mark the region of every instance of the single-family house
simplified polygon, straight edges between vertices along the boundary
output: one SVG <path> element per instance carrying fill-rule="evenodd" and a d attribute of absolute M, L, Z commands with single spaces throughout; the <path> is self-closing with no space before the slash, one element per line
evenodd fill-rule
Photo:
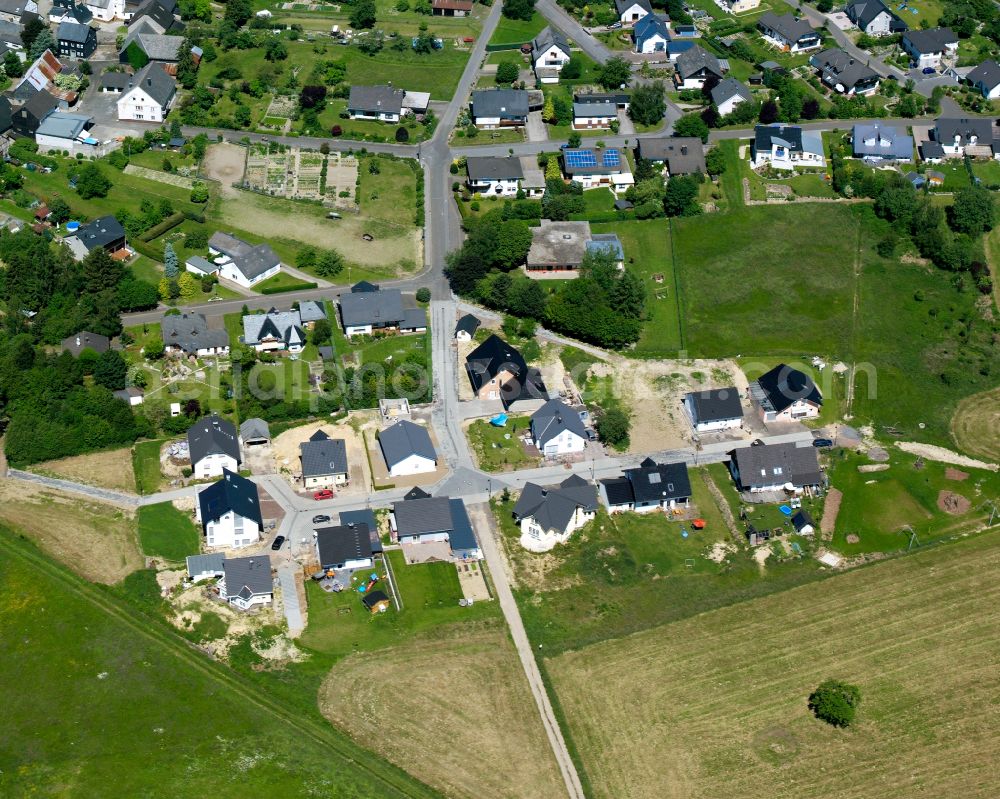
<path fill-rule="evenodd" d="M 195 582 L 222 577 L 223 572 L 224 553 L 212 553 L 187 556 L 186 563 L 188 579 Z"/>
<path fill-rule="evenodd" d="M 711 98 L 721 116 L 725 116 L 733 112 L 737 106 L 745 102 L 752 101 L 753 95 L 748 87 L 731 77 L 726 77 L 710 90 Z"/>
<path fill-rule="evenodd" d="M 794 53 L 802 52 L 820 47 L 822 42 L 820 35 L 810 24 L 806 19 L 798 18 L 789 12 L 780 16 L 768 10 L 757 20 L 757 26 L 766 42 L 784 51 Z"/>
<path fill-rule="evenodd" d="M 466 159 L 467 185 L 470 191 L 487 196 L 516 197 L 523 175 L 520 158 L 487 156 L 479 157 L 471 156 Z"/>
<path fill-rule="evenodd" d="M 398 122 L 403 112 L 403 101 L 405 94 L 404 90 L 386 85 L 376 85 L 372 86 L 351 86 L 347 109 L 350 119 L 359 119 L 389 122 Z"/>
<path fill-rule="evenodd" d="M 73 19 L 83 24 L 89 24 L 93 18 L 92 13 L 82 3 L 78 4 L 75 0 L 53 0 L 49 11 L 48 22 L 55 24 L 66 18 Z M 23 11 L 13 14 L 5 10 L 0 16 L 4 21 L 19 22 Z M 26 5 L 17 0 L 4 0 L 0 7 L 6 9 Z M 35 7 L 33 12 L 38 13 L 37 4 L 32 0 L 30 4 Z"/>
<path fill-rule="evenodd" d="M 471 13 L 474 4 L 472 0 L 432 0 L 432 14 L 439 16 L 464 17 Z"/>
<path fill-rule="evenodd" d="M 998 130 L 993 119 L 987 118 L 942 118 L 936 120 L 935 125 L 931 132 L 932 140 L 921 145 L 921 156 L 928 161 L 940 161 L 947 157 L 960 157 L 966 155 L 973 157 L 1000 157 L 1000 144 Z"/>
<path fill-rule="evenodd" d="M 863 33 L 873 37 L 882 37 L 904 32 L 908 30 L 909 26 L 880 0 L 853 0 L 844 9 L 847 16 Z"/>
<path fill-rule="evenodd" d="M 196 480 L 222 476 L 225 471 L 238 472 L 242 459 L 236 427 L 230 422 L 216 415 L 212 414 L 201 419 L 189 428 L 187 436 L 189 454 L 193 475 Z"/>
<path fill-rule="evenodd" d="M 186 312 L 178 315 L 165 315 L 161 322 L 161 331 L 165 352 L 169 354 L 180 354 L 199 358 L 229 354 L 229 339 L 227 331 L 223 329 L 209 329 L 205 316 L 194 312 Z"/>
<path fill-rule="evenodd" d="M 84 0 L 84 4 L 92 14 L 93 18 L 101 22 L 110 22 L 116 19 L 124 19 L 125 11 L 125 0 Z"/>
<path fill-rule="evenodd" d="M 110 93 L 117 94 L 122 94 L 129 86 L 131 76 L 126 72 L 122 71 L 104 72 L 101 76 L 101 92 L 106 94 Z"/>
<path fill-rule="evenodd" d="M 491 89 L 472 91 L 471 113 L 474 124 L 480 129 L 492 129 L 504 127 L 525 126 L 529 110 L 528 92 L 524 90 L 506 89 Z"/>
<path fill-rule="evenodd" d="M 313 537 L 320 568 L 325 571 L 368 569 L 375 565 L 369 532 L 367 525 L 339 525 L 314 529 Z"/>
<path fill-rule="evenodd" d="M 93 155 L 99 142 L 89 134 L 95 120 L 86 115 L 60 112 L 55 112 L 47 116 L 36 129 L 34 138 L 40 152 L 45 153 L 52 151 L 66 151 L 73 155 L 80 153 L 87 155 Z"/>
<path fill-rule="evenodd" d="M 738 390 L 734 386 L 720 389 L 710 389 L 687 393 L 682 401 L 695 431 L 700 432 L 713 432 L 741 428 L 743 419 L 743 410 Z"/>
<path fill-rule="evenodd" d="M 538 226 L 531 228 L 532 240 L 526 260 L 526 271 L 529 276 L 541 274 L 548 277 L 554 274 L 562 274 L 568 277 L 574 277 L 582 264 L 586 253 L 586 244 L 592 239 L 589 221 L 554 221 L 543 219 Z"/>
<path fill-rule="evenodd" d="M 130 25 L 118 54 L 119 62 L 123 64 L 157 62 L 166 65 L 172 70 L 180 59 L 185 38 L 178 34 L 167 34 L 147 16 Z"/>
<path fill-rule="evenodd" d="M 26 14 L 38 15 L 39 8 L 35 0 L 0 0 L 0 21 L 15 23 L 24 24 L 24 18 Z"/>
<path fill-rule="evenodd" d="M 742 14 L 756 9 L 760 6 L 761 0 L 715 0 L 716 4 L 725 11 L 732 14 Z"/>
<path fill-rule="evenodd" d="M 872 124 L 858 123 L 854 125 L 852 136 L 852 147 L 854 157 L 870 162 L 910 162 L 913 157 L 913 137 L 905 132 L 905 128 L 899 128 L 877 122 Z"/>
<path fill-rule="evenodd" d="M 77 260 L 81 260 L 91 251 L 98 248 L 103 249 L 113 256 L 123 251 L 127 251 L 126 232 L 124 228 L 114 215 L 106 215 L 81 226 L 74 235 L 66 238 L 64 242 L 74 254 Z"/>
<path fill-rule="evenodd" d="M 804 372 L 784 364 L 779 364 L 749 385 L 750 397 L 761 418 L 765 422 L 794 421 L 819 417 L 823 401 L 822 395 L 812 378 Z"/>
<path fill-rule="evenodd" d="M 669 176 L 686 175 L 699 173 L 706 174 L 706 168 L 703 143 L 699 137 L 687 137 L 662 136 L 654 138 L 642 138 L 638 140 L 638 158 L 663 166 Z"/>
<path fill-rule="evenodd" d="M 265 553 L 248 557 L 228 558 L 223 561 L 223 576 L 218 585 L 221 598 L 230 604 L 243 610 L 248 610 L 257 605 L 270 605 L 273 600 L 273 580 L 270 559 Z"/>
<path fill-rule="evenodd" d="M 253 417 L 242 422 L 239 428 L 239 440 L 242 448 L 265 446 L 271 442 L 271 437 L 268 424 L 264 419 Z"/>
<path fill-rule="evenodd" d="M 933 68 L 939 67 L 945 58 L 953 58 L 957 56 L 959 43 L 957 35 L 949 28 L 935 28 L 926 30 L 909 30 L 902 34 L 901 45 L 902 49 L 911 57 L 913 66 L 918 69 Z"/>
<path fill-rule="evenodd" d="M 650 12 L 635 23 L 632 33 L 635 52 L 645 54 L 666 53 L 671 39 L 668 19 L 662 16 Z"/>
<path fill-rule="evenodd" d="M 587 432 L 579 412 L 558 399 L 549 400 L 530 417 L 530 431 L 534 445 L 547 459 L 584 451 L 587 440 Z"/>
<path fill-rule="evenodd" d="M 162 122 L 168 113 L 176 93 L 176 82 L 164 69 L 160 63 L 151 61 L 133 76 L 128 88 L 117 101 L 117 114 L 120 121 Z"/>
<path fill-rule="evenodd" d="M 351 511 L 340 511 L 339 520 L 340 525 L 357 526 L 365 526 L 368 530 L 373 554 L 381 555 L 383 548 L 379 533 L 379 524 L 374 512 L 370 507 Z"/>
<path fill-rule="evenodd" d="M 263 529 L 263 522 L 257 484 L 228 469 L 222 469 L 222 479 L 199 490 L 196 506 L 197 518 L 203 527 L 206 547 L 225 549 L 240 548 L 258 543 Z"/>
<path fill-rule="evenodd" d="M 755 127 L 755 135 L 751 147 L 752 162 L 756 168 L 766 164 L 778 169 L 793 169 L 803 167 L 825 167 L 825 157 L 821 134 L 816 131 L 805 131 L 800 127 L 777 124 L 771 125 L 759 125 Z"/>
<path fill-rule="evenodd" d="M 316 322 L 328 319 L 327 314 L 327 308 L 324 301 L 306 300 L 299 303 L 298 311 L 302 325 L 308 329 L 312 329 Z"/>
<path fill-rule="evenodd" d="M 471 341 L 481 324 L 480 320 L 472 314 L 465 314 L 457 321 L 455 332 L 455 340 L 462 342 L 466 342 Z"/>
<path fill-rule="evenodd" d="M 346 452 L 346 443 L 344 439 L 332 439 L 321 429 L 314 432 L 307 441 L 300 443 L 300 460 L 303 485 L 306 489 L 327 488 L 346 485 L 349 481 L 349 469 Z"/>
<path fill-rule="evenodd" d="M 143 21 L 151 21 L 161 33 L 170 30 L 183 30 L 185 25 L 175 16 L 178 12 L 177 0 L 125 0 L 125 18 L 129 26 L 136 25 Z"/>
<path fill-rule="evenodd" d="M 992 100 L 1000 97 L 1000 64 L 991 59 L 983 62 L 968 74 L 966 80 L 972 87 L 986 98 Z"/>
<path fill-rule="evenodd" d="M 610 513 L 630 511 L 644 513 L 660 510 L 669 511 L 690 505 L 691 489 L 687 466 L 684 462 L 660 464 L 647 457 L 635 468 L 625 470 L 623 477 L 601 480 L 601 493 Z"/>
<path fill-rule="evenodd" d="M 809 512 L 804 509 L 799 509 L 791 518 L 792 523 L 795 528 L 797 533 L 801 535 L 812 535 L 815 531 L 815 523 Z"/>
<path fill-rule="evenodd" d="M 29 99 L 13 111 L 11 120 L 13 133 L 17 136 L 33 139 L 36 131 L 46 117 L 53 113 L 59 105 L 59 101 L 55 96 L 44 90 L 34 92 Z"/>
<path fill-rule="evenodd" d="M 589 92 L 574 93 L 572 101 L 576 104 L 585 104 L 589 103 L 601 105 L 610 104 L 616 107 L 617 110 L 628 110 L 630 103 L 630 94 L 623 92 L 599 92 L 587 91 Z"/>
<path fill-rule="evenodd" d="M 274 351 L 286 351 L 290 353 L 300 353 L 306 345 L 306 337 L 298 310 L 278 311 L 273 307 L 264 314 L 249 314 L 242 317 L 243 332 L 243 343 L 254 348 L 257 352 Z"/>
<path fill-rule="evenodd" d="M 674 82 L 678 89 L 702 89 L 707 80 L 721 80 L 725 75 L 725 69 L 718 58 L 701 47 L 696 45 L 677 56 L 675 64 Z"/>
<path fill-rule="evenodd" d="M 459 499 L 452 499 L 444 496 L 434 497 L 419 489 L 414 489 L 406 495 L 403 501 L 393 503 L 390 515 L 390 528 L 393 538 L 402 544 L 418 544 L 445 542 L 449 544 L 452 557 L 463 560 L 481 559 L 481 551 L 463 502 Z"/>
<path fill-rule="evenodd" d="M 815 448 L 807 445 L 799 447 L 792 443 L 780 443 L 745 447 L 733 450 L 729 464 L 732 475 L 738 489 L 754 493 L 784 490 L 797 493 L 817 488 L 824 482 Z"/>
<path fill-rule="evenodd" d="M 649 0 L 615 0 L 615 6 L 621 25 L 627 27 L 634 25 L 648 15 L 652 15 L 653 11 Z"/>
<path fill-rule="evenodd" d="M 117 398 L 125 402 L 131 407 L 135 407 L 143 404 L 144 400 L 144 391 L 140 388 L 133 386 L 129 386 L 124 389 L 114 391 L 113 395 Z"/>
<path fill-rule="evenodd" d="M 513 517 L 521 531 L 520 544 L 531 552 L 547 552 L 557 544 L 565 543 L 573 533 L 595 517 L 598 506 L 598 494 L 596 486 L 578 475 L 571 475 L 558 485 L 543 486 L 530 482 L 525 484 L 513 509 Z"/>
<path fill-rule="evenodd" d="M 80 24 L 70 17 L 64 19 L 58 24 L 56 34 L 56 42 L 58 55 L 62 57 L 81 59 L 89 58 L 97 48 L 97 29 L 88 25 Z"/>
<path fill-rule="evenodd" d="M 429 434 L 425 427 L 403 419 L 379 432 L 378 441 L 390 476 L 394 477 L 418 474 L 434 471 L 437 467 L 437 456 Z"/>
<path fill-rule="evenodd" d="M 616 106 L 611 103 L 600 104 L 596 103 L 581 103 L 573 102 L 573 119 L 572 126 L 574 130 L 609 129 L 618 118 L 618 111 Z"/>
<path fill-rule="evenodd" d="M 880 84 L 880 76 L 873 70 L 850 54 L 839 48 L 830 48 L 810 56 L 810 64 L 817 69 L 822 82 L 838 93 L 850 96 L 868 96 L 877 92 Z"/>
<path fill-rule="evenodd" d="M 98 354 L 105 352 L 110 348 L 110 339 L 105 336 L 88 331 L 82 330 L 64 339 L 61 343 L 61 349 L 68 352 L 74 357 L 78 357 L 85 350 L 90 350 Z"/>
<path fill-rule="evenodd" d="M 377 290 L 373 291 L 359 290 L 356 285 L 351 292 L 340 296 L 339 305 L 342 325 L 346 335 L 350 337 L 357 335 L 371 335 L 373 331 L 401 330 L 405 316 L 401 292 L 397 289 Z"/>
<path fill-rule="evenodd" d="M 279 273 L 281 269 L 281 261 L 268 244 L 253 245 L 230 234 L 218 231 L 210 237 L 208 244 L 209 251 L 219 268 L 219 276 L 237 283 L 245 288 L 249 288 Z"/>
<path fill-rule="evenodd" d="M 500 400 L 505 408 L 509 408 L 515 401 L 549 399 L 540 372 L 535 368 L 529 368 L 519 351 L 496 335 L 492 335 L 467 356 L 465 365 L 475 397 L 481 400 Z"/>
<path fill-rule="evenodd" d="M 538 80 L 543 83 L 557 83 L 561 71 L 571 58 L 570 44 L 564 35 L 547 25 L 533 40 L 531 58 L 534 72 Z"/>
<path fill-rule="evenodd" d="M 627 158 L 620 148 L 612 147 L 600 149 L 589 147 L 571 148 L 565 145 L 561 151 L 563 169 L 566 179 L 580 184 L 584 190 L 608 188 L 617 193 L 625 192 L 635 182 Z"/>

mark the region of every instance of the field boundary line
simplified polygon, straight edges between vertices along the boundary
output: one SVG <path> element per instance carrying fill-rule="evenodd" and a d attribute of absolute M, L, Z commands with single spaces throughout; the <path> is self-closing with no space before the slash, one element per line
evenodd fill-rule
<path fill-rule="evenodd" d="M 670 247 L 671 261 L 674 278 L 675 290 L 675 302 L 677 310 L 677 319 L 680 349 L 685 350 L 685 341 L 683 319 L 682 300 L 680 284 L 680 278 L 676 254 L 674 234 L 672 218 L 668 218 L 668 231 L 670 238 Z"/>
<path fill-rule="evenodd" d="M 154 625 L 144 625 L 121 605 L 123 600 L 102 593 L 81 578 L 59 569 L 45 557 L 12 540 L 10 532 L 0 533 L 0 548 L 25 561 L 61 584 L 64 588 L 92 605 L 128 628 L 230 690 L 241 699 L 265 712 L 307 736 L 314 742 L 334 752 L 349 764 L 363 771 L 373 779 L 404 796 L 419 797 L 439 797 L 429 786 L 422 786 L 413 776 L 406 774 L 413 786 L 398 785 L 393 775 L 380 773 L 376 768 L 363 762 L 330 736 L 334 729 L 324 730 L 318 724 L 299 718 L 276 702 L 264 697 L 235 672 L 224 671 L 221 666 L 205 660 L 189 642 L 176 636 L 153 619 Z M 368 753 L 374 760 L 378 757 L 372 753 Z M 359 746 L 361 752 L 368 752 Z M 399 768 L 401 774 L 407 773 Z"/>

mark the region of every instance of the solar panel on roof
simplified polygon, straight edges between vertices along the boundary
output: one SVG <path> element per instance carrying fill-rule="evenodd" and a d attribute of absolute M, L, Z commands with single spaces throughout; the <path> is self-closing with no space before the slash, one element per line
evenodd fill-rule
<path fill-rule="evenodd" d="M 603 162 L 605 166 L 613 167 L 617 167 L 620 162 L 618 150 L 606 150 L 603 154 Z"/>
<path fill-rule="evenodd" d="M 595 167 L 597 164 L 596 156 L 594 152 L 590 150 L 565 150 L 564 156 L 567 166 L 577 168 Z"/>

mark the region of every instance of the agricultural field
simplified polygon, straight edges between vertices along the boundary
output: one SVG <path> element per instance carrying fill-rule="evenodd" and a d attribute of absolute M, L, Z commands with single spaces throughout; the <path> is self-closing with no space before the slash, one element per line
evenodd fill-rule
<path fill-rule="evenodd" d="M 498 619 L 442 627 L 380 650 L 374 659 L 366 654 L 352 654 L 335 664 L 320 690 L 319 701 L 324 715 L 354 738 L 450 797 L 549 797 L 565 790 L 515 651 L 505 628 Z M 434 675 L 415 680 L 413 675 Z M 433 717 L 433 732 L 426 724 Z"/>
<path fill-rule="evenodd" d="M 31 468 L 32 472 L 105 488 L 129 492 L 133 491 L 135 487 L 130 448 L 125 448 L 76 456 L 34 464 Z"/>
<path fill-rule="evenodd" d="M 0 533 L 0 600 L 5 624 L 0 628 L 0 645 L 7 656 L 0 661 L 0 682 L 19 687 L 8 695 L 0 725 L 0 792 L 7 796 L 70 794 L 85 796 L 105 795 L 112 784 L 119 795 L 157 797 L 208 794 L 224 798 L 280 794 L 294 795 L 331 794 L 390 797 L 432 797 L 436 794 L 316 719 L 300 717 L 241 678 L 208 660 L 159 622 L 153 622 L 112 593 L 100 590 L 62 570 L 5 527 Z M 119 594 L 142 590 L 130 577 Z M 54 718 L 76 719 L 72 726 L 52 724 Z"/>
<path fill-rule="evenodd" d="M 117 583 L 133 571 L 144 566 L 136 535 L 136 525 L 130 511 L 107 504 L 86 501 L 78 495 L 65 493 L 34 484 L 0 478 L 0 524 L 16 525 L 20 532 L 46 553 L 69 569 L 87 580 L 107 584 Z"/>
<path fill-rule="evenodd" d="M 1000 462 L 1000 389 L 995 389 L 965 398 L 958 404 L 951 426 L 951 434 L 958 447 L 973 456 L 984 458 L 993 462 Z"/>
<path fill-rule="evenodd" d="M 1000 533 L 993 532 L 772 595 L 550 658 L 544 663 L 595 797 L 688 797 L 765 796 L 816 799 L 838 796 L 880 797 L 945 796 L 990 797 L 995 793 L 994 759 L 1000 754 L 1000 742 L 993 733 L 1000 721 L 994 697 L 997 687 L 993 654 L 1000 645 Z M 843 731 L 815 719 L 807 709 L 807 696 L 823 679 L 839 678 L 860 686 L 862 700 L 856 724 Z"/>
<path fill-rule="evenodd" d="M 353 199 L 358 170 L 358 160 L 354 156 L 332 153 L 328 155 L 298 148 L 285 148 L 274 145 L 252 144 L 248 153 L 243 179 L 245 185 L 252 190 L 289 199 L 300 199 L 326 201 L 331 205 L 354 208 Z M 339 191 L 349 191 L 349 198 L 338 198 Z"/>

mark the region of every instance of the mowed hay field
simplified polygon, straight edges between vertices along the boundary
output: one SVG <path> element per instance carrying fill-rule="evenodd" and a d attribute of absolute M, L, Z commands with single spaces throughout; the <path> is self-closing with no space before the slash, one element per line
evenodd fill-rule
<path fill-rule="evenodd" d="M 952 419 L 951 432 L 957 446 L 968 454 L 994 462 L 1000 462 L 1000 387 L 968 397 L 960 402 Z"/>
<path fill-rule="evenodd" d="M 351 655 L 335 666 L 321 687 L 319 702 L 324 715 L 359 741 L 449 797 L 488 797 L 547 798 L 565 791 L 532 697 L 512 643 L 499 619 L 444 628 L 379 652 L 376 658 L 368 654 Z"/>
<path fill-rule="evenodd" d="M 83 577 L 91 581 L 110 584 L 118 582 L 135 570 L 143 567 L 144 560 L 138 544 L 135 520 L 127 511 L 111 505 L 87 501 L 79 497 L 21 481 L 0 479 L 0 521 L 14 525 L 51 556 Z"/>
<path fill-rule="evenodd" d="M 131 492 L 135 491 L 135 480 L 133 471 L 131 449 L 123 448 L 37 463 L 31 467 L 31 471 L 41 474 L 49 475 L 99 487 Z"/>
<path fill-rule="evenodd" d="M 546 662 L 573 739 L 597 797 L 792 797 L 796 799 L 856 797 L 996 797 L 1000 789 L 997 761 L 1000 756 L 1000 594 L 1000 531 L 872 566 L 811 584 L 558 656 Z M 840 678 L 859 685 L 863 696 L 857 722 L 844 731 L 814 719 L 806 707 L 808 694 L 826 678 Z"/>

